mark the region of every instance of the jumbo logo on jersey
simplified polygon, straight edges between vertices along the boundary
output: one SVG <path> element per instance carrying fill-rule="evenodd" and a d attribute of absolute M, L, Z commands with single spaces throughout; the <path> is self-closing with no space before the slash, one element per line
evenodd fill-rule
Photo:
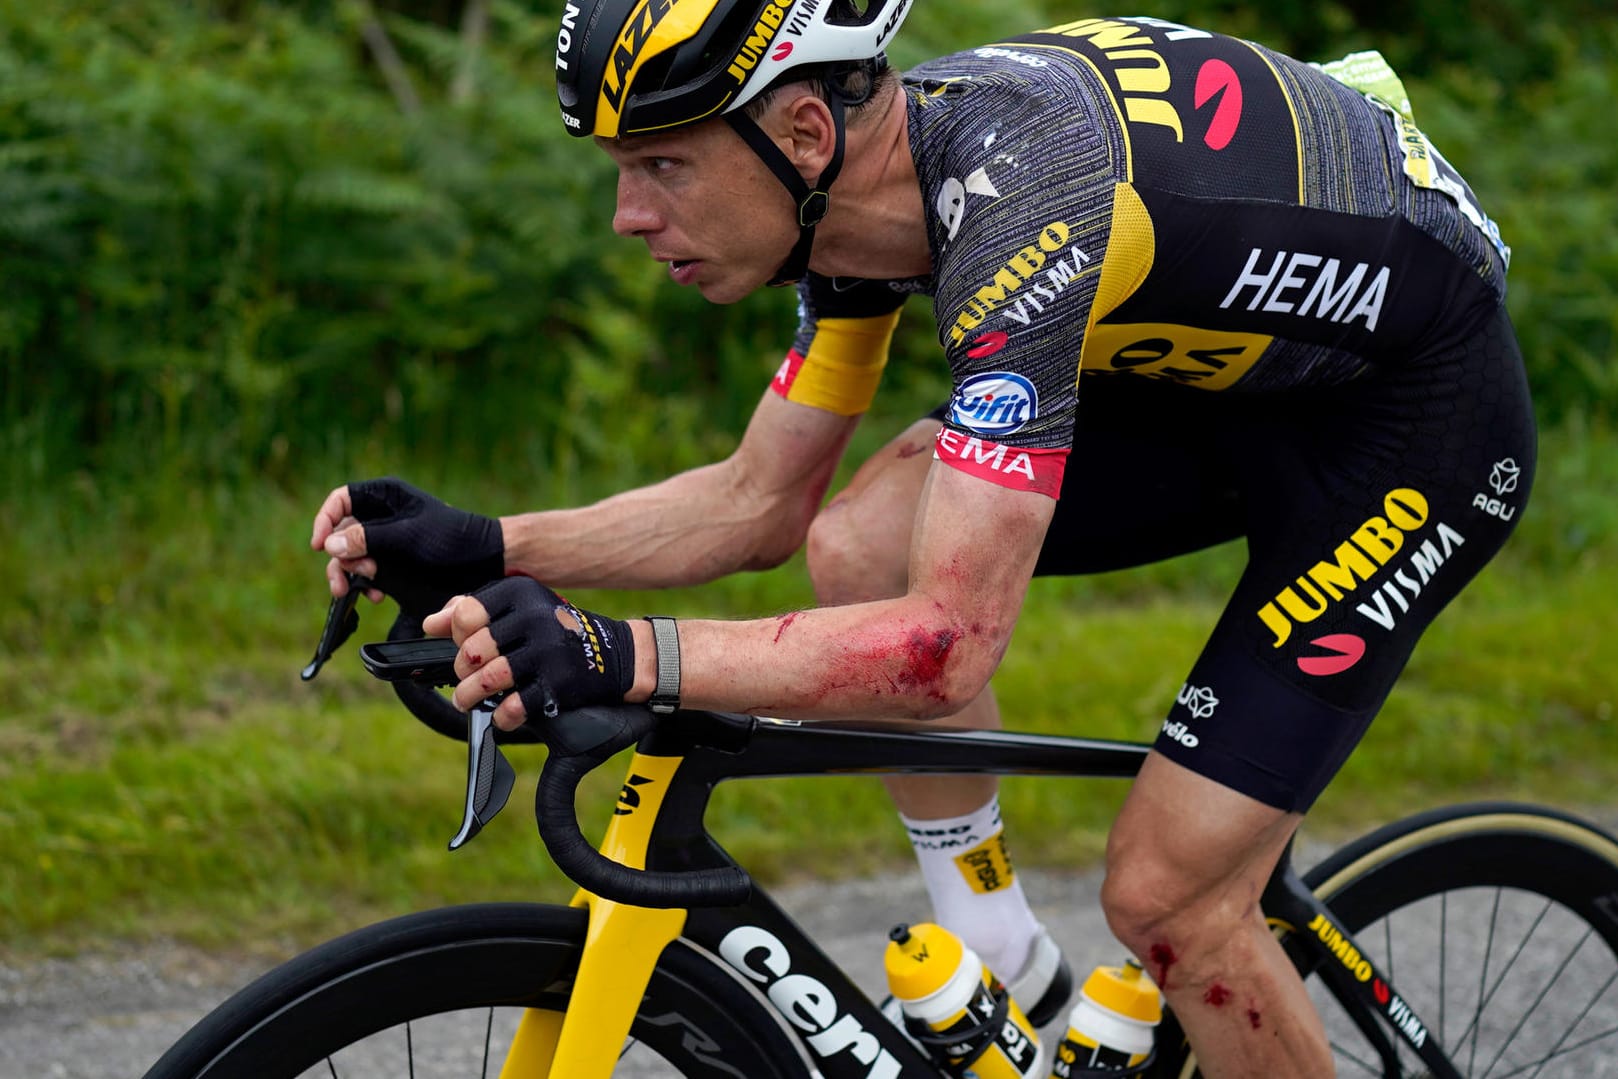
<path fill-rule="evenodd" d="M 1037 415 L 1037 391 L 1028 379 L 1015 373 L 1002 371 L 976 375 L 963 382 L 955 391 L 951 400 L 949 418 L 956 425 L 989 435 L 1006 435 L 1021 429 Z"/>
<path fill-rule="evenodd" d="M 1289 104 L 1271 65 L 1253 45 L 1203 30 L 1145 16 L 1116 19 L 1090 18 L 1063 24 L 1013 43 L 1034 42 L 1083 56 L 1103 79 L 1114 102 L 1129 144 L 1129 180 L 1158 184 L 1184 193 L 1217 196 L 1238 179 L 1256 197 L 1292 200 L 1299 197 L 1296 131 Z M 1250 130 L 1256 134 L 1238 140 L 1238 136 Z M 1206 123 L 1199 138 L 1194 127 Z"/>
<path fill-rule="evenodd" d="M 1100 53 L 1119 89 L 1125 115 L 1132 124 L 1156 125 L 1172 131 L 1176 142 L 1184 142 L 1184 131 L 1179 113 L 1167 96 L 1172 84 L 1171 71 L 1155 43 L 1139 26 L 1120 20 L 1089 18 L 1051 28 L 1047 33 L 1083 40 Z M 1211 34 L 1182 27 L 1181 31 L 1206 38 Z"/>
<path fill-rule="evenodd" d="M 1017 320 L 1027 326 L 1033 315 L 1023 313 L 1019 293 L 1050 262 L 1046 278 L 1051 288 L 1046 295 L 1053 297 L 1064 289 L 1090 261 L 1074 244 L 1069 264 L 1067 248 L 1073 228 L 1065 221 L 1051 221 L 1040 230 L 1034 242 L 1021 248 L 997 270 L 991 282 L 977 290 L 958 313 L 949 331 L 951 342 L 963 344 L 968 333 L 978 327 L 993 313 L 1009 302 L 1016 300 Z M 1032 310 L 1041 311 L 1042 307 L 1036 304 Z M 1043 287 L 1036 284 L 1033 291 L 1038 291 Z"/>

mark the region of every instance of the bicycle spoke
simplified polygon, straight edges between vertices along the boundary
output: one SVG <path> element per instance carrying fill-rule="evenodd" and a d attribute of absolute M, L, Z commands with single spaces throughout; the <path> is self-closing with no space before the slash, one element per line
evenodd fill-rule
<path fill-rule="evenodd" d="M 1496 887 L 1491 911 L 1489 928 L 1486 937 L 1483 962 L 1478 985 L 1478 1002 L 1468 1029 L 1471 1033 L 1467 1070 L 1468 1074 L 1475 1074 L 1476 1056 L 1481 1034 L 1480 1022 L 1485 1003 L 1485 995 L 1488 971 L 1493 952 L 1493 946 L 1504 889 Z M 1462 1041 L 1466 1040 L 1467 1035 L 1463 1034 Z"/>
<path fill-rule="evenodd" d="M 409 1079 L 415 1079 L 413 1045 L 411 1024 L 408 1021 L 405 1026 L 407 1060 Z"/>
<path fill-rule="evenodd" d="M 1446 1024 L 1446 992 L 1448 899 L 1449 893 L 1445 892 L 1440 895 L 1440 916 L 1438 969 L 1439 987 L 1438 991 L 1439 1019 L 1438 1025 L 1440 1041 L 1444 1042 L 1447 1031 Z"/>
<path fill-rule="evenodd" d="M 494 1008 L 487 1009 L 486 1026 L 484 1042 L 482 1067 L 480 1073 L 483 1079 L 487 1079 L 494 1015 Z"/>
<path fill-rule="evenodd" d="M 1483 1079 L 1487 1079 L 1533 1014 L 1547 998 L 1575 956 L 1594 932 L 1593 927 L 1587 927 L 1585 932 L 1558 966 L 1531 1005 L 1524 1010 L 1516 1025 L 1504 1041 L 1499 1051 L 1484 1073 Z"/>
<path fill-rule="evenodd" d="M 1504 966 L 1480 1003 L 1472 1024 L 1462 1034 L 1459 1040 L 1463 1041 L 1469 1036 L 1481 1037 L 1481 1018 L 1488 1005 L 1505 981 L 1513 967 L 1522 954 L 1553 906 L 1553 900 L 1546 900 L 1543 907 Z"/>
<path fill-rule="evenodd" d="M 1497 1079 L 1512 1079 L 1531 1067 L 1537 1067 L 1541 1069 L 1554 1058 L 1572 1053 L 1607 1038 L 1618 1036 L 1618 1026 L 1586 1038 L 1544 1058 L 1543 1060 L 1523 1065 L 1510 1072 L 1503 1073 Z"/>
<path fill-rule="evenodd" d="M 1343 1061 L 1355 1065 L 1370 1075 L 1378 1076 L 1383 1074 L 1380 1070 L 1350 1052 L 1338 1042 L 1332 1041 L 1330 1047 L 1337 1057 Z"/>
<path fill-rule="evenodd" d="M 331 1058 L 327 1056 L 326 1063 L 333 1079 L 338 1079 L 337 1073 L 333 1062 Z"/>
<path fill-rule="evenodd" d="M 1590 1038 L 1564 1051 L 1563 1045 L 1599 1002 L 1618 977 L 1616 970 L 1596 992 L 1584 1009 L 1580 1012 L 1553 1046 L 1534 1073 L 1536 1078 L 1548 1063 L 1557 1056 L 1590 1043 Z M 1597 1035 L 1596 1040 L 1607 1035 Z"/>

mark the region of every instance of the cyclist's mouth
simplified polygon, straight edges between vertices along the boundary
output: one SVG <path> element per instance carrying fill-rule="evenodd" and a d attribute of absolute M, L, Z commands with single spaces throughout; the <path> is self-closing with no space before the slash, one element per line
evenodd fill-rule
<path fill-rule="evenodd" d="M 669 263 L 669 274 L 677 284 L 683 285 L 690 284 L 694 278 L 697 267 L 701 265 L 699 260 L 690 260 L 672 259 Z"/>

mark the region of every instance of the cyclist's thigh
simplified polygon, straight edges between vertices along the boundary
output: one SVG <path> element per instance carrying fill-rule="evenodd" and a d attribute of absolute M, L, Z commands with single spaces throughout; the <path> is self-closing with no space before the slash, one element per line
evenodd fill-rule
<path fill-rule="evenodd" d="M 1245 529 L 1234 458 L 1229 451 L 1227 431 L 1242 429 L 1252 403 L 1234 397 L 1128 376 L 1089 376 L 1081 380 L 1081 405 L 1063 488 L 1035 570 L 1035 576 L 1088 574 L 1138 566 L 1191 552 L 1239 537 Z"/>
<path fill-rule="evenodd" d="M 1428 624 L 1505 542 L 1526 499 L 1535 464 L 1535 433 L 1521 356 L 1503 310 L 1468 340 L 1444 352 L 1380 369 L 1330 392 L 1276 400 L 1271 420 L 1239 433 L 1250 559 L 1236 590 L 1165 722 L 1155 747 L 1178 762 L 1266 803 L 1288 810 L 1306 810 L 1360 739 Z"/>

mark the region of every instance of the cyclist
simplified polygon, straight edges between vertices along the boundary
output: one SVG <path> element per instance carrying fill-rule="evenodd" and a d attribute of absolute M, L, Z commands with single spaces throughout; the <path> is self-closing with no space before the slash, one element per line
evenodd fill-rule
<path fill-rule="evenodd" d="M 574 0 L 565 4 L 557 55 L 558 92 L 568 130 L 594 140 L 619 166 L 616 232 L 642 239 L 676 282 L 728 303 L 767 283 L 796 283 L 802 318 L 797 339 L 729 459 L 587 507 L 491 520 L 454 510 L 393 480 L 339 487 L 318 514 L 313 541 L 341 569 L 379 570 L 378 585 L 424 608 L 448 592 L 471 588 L 425 622 L 460 643 L 458 705 L 513 687 L 496 716 L 503 727 L 590 702 L 624 699 L 803 718 L 957 716 L 976 726 L 999 722 L 987 682 L 1005 649 L 1030 578 L 1137 565 L 1244 536 L 1250 559 L 1110 832 L 1103 902 L 1112 929 L 1157 978 L 1209 1075 L 1319 1076 L 1331 1070 L 1320 1022 L 1256 907 L 1259 890 L 1300 819 L 1363 734 L 1426 626 L 1505 542 L 1532 481 L 1536 440 L 1520 355 L 1503 303 L 1507 250 L 1468 187 L 1416 127 L 1396 78 L 1371 54 L 1322 70 L 1249 43 L 1154 19 L 1086 19 L 929 62 L 901 76 L 883 60 L 908 1 Z M 570 605 L 544 585 L 648 587 L 699 580 L 779 561 L 806 540 L 820 607 L 764 620 L 616 620 Z M 865 463 L 844 493 L 819 510 L 834 465 L 874 392 L 899 309 L 912 291 L 930 295 L 955 386 L 950 401 Z M 896 792 L 906 817 L 973 819 L 986 790 L 939 779 Z"/>

